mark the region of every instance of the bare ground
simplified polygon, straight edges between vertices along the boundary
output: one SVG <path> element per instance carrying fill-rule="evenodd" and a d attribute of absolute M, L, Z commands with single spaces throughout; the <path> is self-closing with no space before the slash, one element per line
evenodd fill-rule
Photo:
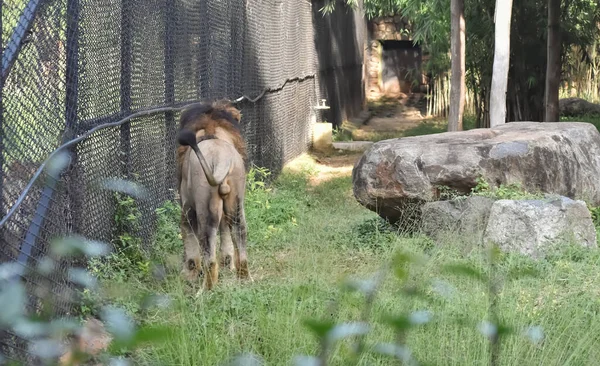
<path fill-rule="evenodd" d="M 412 94 L 398 99 L 384 99 L 380 101 L 371 103 L 372 116 L 366 124 L 352 130 L 352 137 L 356 140 L 378 140 L 403 136 L 406 131 L 433 119 L 426 117 L 426 101 L 422 94 Z M 335 178 L 350 176 L 353 168 L 363 152 L 338 151 L 332 150 L 326 153 L 313 151 L 303 154 L 285 165 L 291 171 L 310 171 L 310 185 L 315 186 Z"/>

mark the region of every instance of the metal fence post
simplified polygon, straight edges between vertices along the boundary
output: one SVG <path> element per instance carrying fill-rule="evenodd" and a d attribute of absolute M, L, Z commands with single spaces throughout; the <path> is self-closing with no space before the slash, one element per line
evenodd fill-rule
<path fill-rule="evenodd" d="M 171 0 L 165 0 L 165 35 L 164 54 L 165 60 L 164 64 L 165 76 L 165 104 L 168 106 L 174 106 L 175 102 L 175 77 L 174 72 L 175 46 L 174 42 L 175 20 L 175 2 Z M 174 161 L 176 145 L 175 138 L 176 129 L 174 112 L 166 112 L 165 117 L 165 127 L 166 155 L 167 177 L 173 177 L 170 188 L 175 188 L 175 182 L 174 177 L 176 176 L 173 161 Z"/>
<path fill-rule="evenodd" d="M 133 8 L 132 0 L 121 0 L 121 56 L 120 95 L 120 106 L 121 112 L 124 116 L 131 114 L 131 91 L 132 69 L 132 12 Z M 130 179 L 132 171 L 130 121 L 120 126 L 120 139 L 121 147 L 120 152 L 122 155 L 122 174 L 126 179 Z"/>
<path fill-rule="evenodd" d="M 4 205 L 4 150 L 4 106 L 3 102 L 4 88 L 4 77 L 0 77 L 0 216 L 4 217 L 9 208 L 5 212 Z M 3 32 L 0 32 L 0 45 L 3 45 Z M 2 8 L 0 5 L 0 21 L 2 18 Z M 2 59 L 4 59 L 4 47 L 1 52 L 2 52 Z"/>

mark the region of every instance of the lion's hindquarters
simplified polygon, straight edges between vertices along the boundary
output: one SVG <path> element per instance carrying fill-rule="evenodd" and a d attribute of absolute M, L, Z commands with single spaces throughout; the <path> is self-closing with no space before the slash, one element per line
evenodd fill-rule
<path fill-rule="evenodd" d="M 227 207 L 227 203 L 243 200 L 245 185 L 245 171 L 243 159 L 232 145 L 222 140 L 213 139 L 203 141 L 199 144 L 199 148 L 219 186 L 215 187 L 210 185 L 204 173 L 201 164 L 191 151 L 183 163 L 187 171 L 181 185 L 182 202 L 187 206 L 192 207 L 197 212 L 198 222 L 196 235 L 200 244 L 204 277 L 204 288 L 211 289 L 218 281 L 219 264 L 217 258 L 217 232 L 226 233 L 231 239 L 220 242 L 225 243 L 225 248 L 221 248 L 224 255 L 225 264 L 232 268 L 231 261 L 242 264 L 237 268 L 247 274 L 246 256 L 245 221 L 242 214 L 241 227 L 239 210 L 244 206 Z M 227 228 L 222 227 L 225 220 Z M 235 252 L 232 259 L 231 251 Z"/>

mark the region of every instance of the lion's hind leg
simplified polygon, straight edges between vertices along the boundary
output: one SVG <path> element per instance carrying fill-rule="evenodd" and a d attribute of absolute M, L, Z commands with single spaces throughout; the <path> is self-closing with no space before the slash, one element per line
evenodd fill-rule
<path fill-rule="evenodd" d="M 226 215 L 223 215 L 222 219 L 221 219 L 219 228 L 220 230 L 220 242 L 221 264 L 223 267 L 227 268 L 232 271 L 235 269 L 234 252 L 234 245 L 232 240 L 232 236 L 230 226 Z"/>
<path fill-rule="evenodd" d="M 196 236 L 198 225 L 196 213 L 193 209 L 188 208 L 182 210 L 181 219 L 181 231 L 184 242 L 184 261 L 181 275 L 188 281 L 192 282 L 198 279 L 201 269 L 200 247 Z"/>
<path fill-rule="evenodd" d="M 230 226 L 235 252 L 235 266 L 238 278 L 252 280 L 248 269 L 247 248 L 247 227 L 244 210 L 243 202 L 239 197 L 231 196 L 226 199 L 225 206 L 225 216 Z"/>
<path fill-rule="evenodd" d="M 217 236 L 219 228 L 219 224 L 223 215 L 223 203 L 218 194 L 213 194 L 209 199 L 207 210 L 198 215 L 198 222 L 201 232 L 203 230 L 201 242 L 203 262 L 204 280 L 203 287 L 207 290 L 211 290 L 218 283 L 219 264 L 217 258 Z"/>

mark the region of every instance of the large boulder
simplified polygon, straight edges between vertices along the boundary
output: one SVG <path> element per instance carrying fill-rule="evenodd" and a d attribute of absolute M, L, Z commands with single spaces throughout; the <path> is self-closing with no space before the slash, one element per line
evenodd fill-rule
<path fill-rule="evenodd" d="M 572 116 L 595 115 L 600 115 L 600 105 L 592 103 L 580 98 L 567 98 L 559 100 L 559 106 L 560 114 L 564 116 Z"/>
<path fill-rule="evenodd" d="M 430 135 L 383 140 L 372 145 L 355 165 L 352 176 L 354 195 L 361 204 L 392 221 L 396 221 L 401 217 L 400 212 L 406 204 L 439 200 L 440 186 L 448 187 L 467 195 L 477 184 L 476 179 L 481 176 L 494 188 L 502 184 L 519 183 L 525 190 L 545 192 L 580 199 L 585 199 L 594 204 L 600 204 L 600 133 L 592 124 L 576 122 L 560 123 L 512 122 L 495 128 L 443 133 Z"/>
<path fill-rule="evenodd" d="M 519 252 L 525 255 L 536 257 L 543 256 L 547 250 L 554 246 L 570 242 L 585 247 L 597 247 L 596 231 L 589 211 L 584 201 L 575 201 L 565 197 L 560 197 L 550 200 L 498 200 L 492 205 L 483 242 L 497 244 L 501 250 Z"/>

